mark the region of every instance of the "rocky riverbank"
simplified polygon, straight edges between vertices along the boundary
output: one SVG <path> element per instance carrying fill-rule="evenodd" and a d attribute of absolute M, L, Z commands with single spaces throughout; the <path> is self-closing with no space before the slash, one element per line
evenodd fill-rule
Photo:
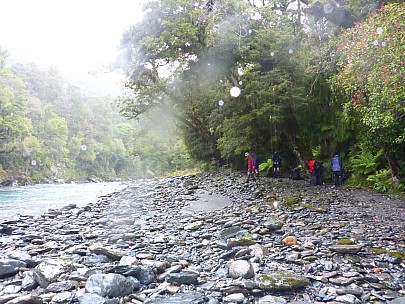
<path fill-rule="evenodd" d="M 104 303 L 281 303 L 405 303 L 405 255 L 404 203 L 401 199 L 363 191 L 319 186 L 311 187 L 304 181 L 276 180 L 264 178 L 255 183 L 245 184 L 243 177 L 234 174 L 189 176 L 160 180 L 144 180 L 131 184 L 124 190 L 101 198 L 97 203 L 81 208 L 71 205 L 59 210 L 50 210 L 40 217 L 21 216 L 18 220 L 0 223 L 0 304 L 71 303 L 91 304 Z"/>

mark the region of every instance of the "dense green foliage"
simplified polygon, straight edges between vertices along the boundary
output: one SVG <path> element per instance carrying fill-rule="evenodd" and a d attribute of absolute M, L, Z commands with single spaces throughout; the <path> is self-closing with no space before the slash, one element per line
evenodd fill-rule
<path fill-rule="evenodd" d="M 186 169 L 192 166 L 182 142 L 176 134 L 174 125 L 168 122 L 158 130 L 153 116 L 144 118 L 137 122 L 131 122 L 121 117 L 112 97 L 89 97 L 82 93 L 79 88 L 70 84 L 60 76 L 57 70 L 52 67 L 46 72 L 40 70 L 33 64 L 16 64 L 10 67 L 6 63 L 7 53 L 0 50 L 0 182 L 17 181 L 21 184 L 28 182 L 33 183 L 72 179 L 81 180 L 99 178 L 104 179 L 131 178 L 153 176 Z M 160 122 L 164 121 L 159 114 Z"/>
<path fill-rule="evenodd" d="M 390 168 L 399 189 L 402 182 L 400 178 L 404 160 L 404 73 L 403 4 L 389 5 L 381 11 L 375 11 L 384 4 L 371 0 L 350 0 L 343 6 L 330 1 L 273 1 L 256 1 L 235 0 L 213 1 L 156 0 L 147 2 L 143 20 L 128 30 L 121 42 L 126 61 L 125 67 L 128 77 L 127 86 L 134 94 L 122 98 L 120 102 L 121 114 L 137 119 L 157 107 L 172 115 L 181 130 L 188 149 L 195 159 L 217 164 L 230 164 L 242 169 L 244 165 L 244 153 L 251 149 L 266 160 L 276 149 L 283 157 L 283 169 L 287 170 L 314 157 L 323 162 L 328 171 L 330 159 L 337 150 L 343 158 L 346 170 L 351 171 L 358 181 L 368 180 L 372 185 L 381 184 L 382 171 L 359 172 L 364 168 L 355 163 L 363 152 L 378 156 L 381 148 L 386 157 L 378 157 L 375 170 Z M 367 101 L 353 108 L 353 94 L 367 97 Z M 237 86 L 241 91 L 239 96 L 231 96 L 230 89 Z M 351 56 L 356 60 L 349 63 L 346 59 Z M 379 44 L 375 43 L 376 30 Z"/>

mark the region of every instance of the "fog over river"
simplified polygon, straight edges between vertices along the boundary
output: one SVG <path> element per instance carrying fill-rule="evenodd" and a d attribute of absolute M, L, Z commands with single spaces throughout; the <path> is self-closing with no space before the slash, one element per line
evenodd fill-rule
<path fill-rule="evenodd" d="M 18 214 L 37 216 L 43 214 L 49 209 L 55 209 L 63 207 L 69 204 L 75 204 L 78 206 L 84 206 L 90 203 L 97 201 L 98 197 L 106 195 L 122 189 L 127 186 L 118 182 L 108 182 L 106 183 L 94 183 L 72 184 L 47 184 L 27 186 L 7 187 L 0 187 L 0 221 L 10 220 L 18 218 Z"/>

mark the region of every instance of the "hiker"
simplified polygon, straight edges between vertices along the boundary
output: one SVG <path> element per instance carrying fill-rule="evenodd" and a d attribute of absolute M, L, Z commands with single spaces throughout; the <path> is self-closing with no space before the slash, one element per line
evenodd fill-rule
<path fill-rule="evenodd" d="M 323 185 L 323 177 L 322 179 L 323 173 L 323 164 L 321 162 L 315 161 L 314 165 L 315 183 L 317 185 Z"/>
<path fill-rule="evenodd" d="M 246 182 L 248 182 L 251 176 L 254 181 L 256 180 L 255 173 L 255 162 L 254 157 L 252 152 L 248 153 L 248 163 L 247 178 Z"/>
<path fill-rule="evenodd" d="M 260 158 L 258 155 L 254 154 L 254 161 L 255 171 L 255 175 L 258 179 L 259 177 L 259 163 L 261 159 Z"/>
<path fill-rule="evenodd" d="M 312 185 L 316 185 L 316 179 L 314 167 L 316 160 L 314 159 L 312 159 L 308 161 L 309 172 L 310 176 L 310 184 Z"/>
<path fill-rule="evenodd" d="M 303 179 L 301 175 L 301 172 L 302 166 L 300 165 L 295 168 L 294 168 L 291 178 L 293 180 L 301 180 Z"/>
<path fill-rule="evenodd" d="M 342 162 L 338 154 L 336 153 L 334 157 L 332 158 L 331 165 L 332 174 L 334 181 L 334 185 L 337 186 L 341 184 L 342 180 L 341 181 L 342 171 Z"/>
<path fill-rule="evenodd" d="M 275 151 L 273 154 L 272 160 L 273 164 L 273 177 L 276 177 L 280 175 L 281 160 L 281 156 Z"/>

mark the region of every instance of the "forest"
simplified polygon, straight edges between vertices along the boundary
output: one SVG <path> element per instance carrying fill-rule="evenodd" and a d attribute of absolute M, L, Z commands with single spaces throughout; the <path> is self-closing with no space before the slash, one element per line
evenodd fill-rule
<path fill-rule="evenodd" d="M 119 105 L 122 115 L 136 119 L 155 109 L 160 109 L 172 115 L 192 158 L 204 162 L 210 168 L 224 167 L 245 169 L 245 151 L 254 151 L 265 163 L 275 150 L 282 156 L 284 175 L 300 164 L 303 168 L 312 157 L 323 163 L 326 180 L 330 174 L 330 159 L 338 152 L 342 158 L 345 170 L 353 184 L 374 188 L 379 191 L 404 191 L 405 137 L 404 35 L 405 5 L 399 1 L 350 0 L 346 1 L 320 0 L 315 1 L 269 0 L 217 0 L 203 1 L 162 0 L 147 2 L 143 20 L 128 30 L 123 36 L 121 65 L 128 74 L 126 85 L 133 94 L 120 98 Z"/>
<path fill-rule="evenodd" d="M 63 78 L 55 67 L 51 67 L 46 71 L 40 71 L 34 63 L 6 65 L 7 52 L 0 49 L 0 138 L 0 179 L 3 185 L 21 185 L 52 182 L 114 180 L 151 177 L 185 169 L 190 161 L 183 144 L 177 135 L 173 124 L 157 125 L 153 122 L 153 117 L 131 122 L 120 115 L 112 96 L 98 97 L 86 96 L 79 87 L 72 85 Z M 174 159 L 173 154 L 179 155 Z"/>
<path fill-rule="evenodd" d="M 336 152 L 340 155 L 351 184 L 381 191 L 405 192 L 405 90 L 404 79 L 405 5 L 399 1 L 353 0 L 342 1 L 324 0 L 255 0 L 152 0 L 144 4 L 144 17 L 123 34 L 117 68 L 125 69 L 127 93 L 119 97 L 90 97 L 69 83 L 52 67 L 42 72 L 33 64 L 6 65 L 7 52 L 0 49 L 0 179 L 4 181 L 39 182 L 61 180 L 136 178 L 167 175 L 193 168 L 199 170 L 217 170 L 221 168 L 246 170 L 245 151 L 254 151 L 265 163 L 276 150 L 283 158 L 282 170 L 285 175 L 298 165 L 305 167 L 308 160 L 314 158 L 323 163 L 326 181 L 330 174 L 330 160 Z"/>

